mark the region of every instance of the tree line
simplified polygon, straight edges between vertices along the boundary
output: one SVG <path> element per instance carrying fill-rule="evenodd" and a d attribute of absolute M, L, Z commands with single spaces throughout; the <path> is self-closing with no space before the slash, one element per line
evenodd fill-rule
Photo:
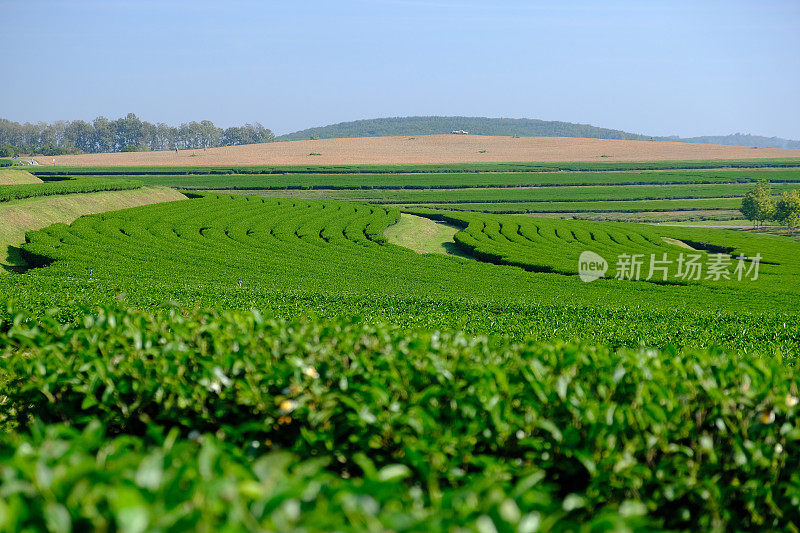
<path fill-rule="evenodd" d="M 745 218 L 757 225 L 762 225 L 767 221 L 775 221 L 793 231 L 800 226 L 800 193 L 797 189 L 785 192 L 779 197 L 773 196 L 770 184 L 765 180 L 761 180 L 754 188 L 747 193 L 743 199 L 740 211 Z"/>
<path fill-rule="evenodd" d="M 271 142 L 275 140 L 273 132 L 258 123 L 222 129 L 207 120 L 185 123 L 177 127 L 161 123 L 142 122 L 133 112 L 114 121 L 102 116 L 90 123 L 83 120 L 30 123 L 23 124 L 0 118 L 0 157 L 11 157 L 22 154 L 58 155 L 80 153 L 192 149 Z"/>

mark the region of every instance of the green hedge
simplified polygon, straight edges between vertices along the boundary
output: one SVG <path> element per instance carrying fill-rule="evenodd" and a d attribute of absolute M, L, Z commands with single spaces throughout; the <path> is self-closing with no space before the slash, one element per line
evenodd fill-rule
<path fill-rule="evenodd" d="M 40 527 L 44 516 L 64 529 L 115 520 L 140 527 L 283 529 L 284 514 L 311 529 L 449 530 L 458 525 L 482 531 L 551 529 L 610 530 L 621 526 L 693 530 L 762 529 L 796 531 L 800 518 L 800 435 L 797 374 L 777 358 L 733 357 L 722 351 L 611 350 L 602 346 L 508 341 L 323 320 L 315 323 L 266 319 L 259 312 L 106 312 L 86 316 L 74 327 L 47 318 L 38 323 L 21 314 L 0 327 L 0 381 L 2 448 L 0 455 L 0 523 L 19 517 L 19 528 Z M 275 459 L 275 452 L 291 452 L 301 463 Z"/>
<path fill-rule="evenodd" d="M 5 202 L 13 200 L 43 196 L 60 195 L 68 194 L 137 189 L 143 186 L 143 182 L 132 180 L 114 180 L 98 178 L 79 179 L 47 182 L 43 183 L 11 185 L 0 185 L 0 202 Z"/>
<path fill-rule="evenodd" d="M 435 498 L 408 481 L 409 469 L 400 463 L 377 468 L 364 453 L 354 458 L 363 473 L 349 478 L 330 470 L 330 460 L 323 458 L 304 460 L 287 453 L 273 452 L 262 456 L 255 445 L 243 448 L 207 434 L 181 440 L 175 431 L 160 437 L 155 445 L 140 437 L 106 435 L 101 425 L 93 422 L 80 431 L 65 425 L 35 426 L 30 434 L 0 436 L 0 472 L 5 483 L 0 502 L 0 530 L 95 531 L 418 531 L 447 532 L 461 526 L 478 531 L 493 527 L 509 531 L 533 531 L 537 529 L 576 530 L 581 527 L 647 531 L 650 524 L 641 505 L 632 502 L 604 509 L 588 520 L 579 508 L 566 510 L 539 473 L 528 474 L 515 484 L 497 473 L 475 478 L 464 486 Z"/>

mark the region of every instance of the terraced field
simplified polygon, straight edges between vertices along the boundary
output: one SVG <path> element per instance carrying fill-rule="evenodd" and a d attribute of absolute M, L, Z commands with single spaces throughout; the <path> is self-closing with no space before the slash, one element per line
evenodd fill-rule
<path fill-rule="evenodd" d="M 186 198 L 177 191 L 163 187 L 143 187 L 130 190 L 99 191 L 88 193 L 55 194 L 44 196 L 37 196 L 0 203 L 0 276 L 7 271 L 25 270 L 26 264 L 20 256 L 19 248 L 25 241 L 25 232 L 42 228 L 55 223 L 69 223 L 83 215 L 162 202 L 181 200 Z"/>
<path fill-rule="evenodd" d="M 370 203 L 321 198 L 271 197 L 195 190 L 188 200 L 95 214 L 28 232 L 21 251 L 30 268 L 0 277 L 0 530 L 221 530 L 526 531 L 797 530 L 800 442 L 798 391 L 800 240 L 710 228 L 672 227 L 455 211 L 454 206 L 738 202 L 741 185 L 760 175 L 744 168 L 720 182 L 619 185 L 626 180 L 667 179 L 658 172 L 637 172 L 616 182 L 578 187 L 554 186 L 555 179 L 587 179 L 576 172 L 547 173 L 534 188 L 489 187 L 492 203 L 479 202 L 488 172 L 424 174 L 411 170 L 343 176 L 344 189 L 258 191 L 262 194 L 338 194 Z M 242 177 L 294 186 L 335 177 L 318 169 L 286 175 L 204 174 L 182 176 L 159 169 L 143 178 L 231 183 Z M 587 250 L 608 263 L 605 276 L 584 280 Z M 396 235 L 412 211 L 421 236 Z M 495 174 L 520 185 L 538 177 L 530 172 Z M 554 196 L 592 189 L 617 199 Z M 86 173 L 80 179 L 128 180 L 131 176 Z M 419 179 L 420 190 L 395 187 L 408 176 Z M 50 199 L 11 199 L 7 208 Z M 419 208 L 403 209 L 408 197 L 423 198 Z M 368 190 L 372 180 L 386 179 L 389 188 Z M 625 267 L 626 260 L 640 260 L 638 276 Z M 450 237 L 459 254 L 433 240 Z M 522 200 L 541 190 L 550 200 Z M 463 177 L 471 186 L 452 185 Z"/>
<path fill-rule="evenodd" d="M 419 210 L 416 214 L 446 221 L 465 228 L 454 236 L 456 243 L 465 251 L 484 260 L 501 264 L 512 264 L 536 272 L 556 272 L 567 275 L 577 274 L 580 254 L 588 250 L 613 260 L 625 255 L 637 255 L 645 260 L 642 270 L 648 273 L 651 256 L 663 266 L 671 265 L 673 269 L 655 271 L 652 280 L 673 283 L 706 282 L 710 276 L 715 284 L 734 286 L 742 281 L 732 272 L 737 265 L 735 258 L 741 257 L 743 262 L 740 267 L 749 270 L 754 257 L 761 256 L 759 274 L 764 285 L 781 285 L 793 292 L 800 292 L 800 267 L 795 258 L 800 249 L 800 242 L 769 236 L 753 236 L 740 232 L 715 230 L 700 228 L 675 228 L 601 222 L 580 222 L 509 216 L 497 216 L 481 214 L 453 214 L 445 211 L 435 212 Z M 687 248 L 705 261 L 722 257 L 730 268 L 725 277 L 711 275 L 707 272 L 699 272 L 696 280 L 693 276 L 675 277 L 678 258 L 688 256 Z"/>
<path fill-rule="evenodd" d="M 716 168 L 702 168 L 704 164 L 685 162 L 680 170 L 664 170 L 653 164 L 616 163 L 554 164 L 435 165 L 410 169 L 387 166 L 311 167 L 300 169 L 285 167 L 158 169 L 39 169 L 36 173 L 46 179 L 72 174 L 94 179 L 101 178 L 135 179 L 148 183 L 194 190 L 226 190 L 244 194 L 294 198 L 337 199 L 388 205 L 502 213 L 569 215 L 582 218 L 602 217 L 609 220 L 631 220 L 638 213 L 665 212 L 664 220 L 735 219 L 739 200 L 756 181 L 764 179 L 772 181 L 774 194 L 800 187 L 800 170 L 790 167 L 798 162 L 786 160 L 769 162 L 722 162 L 705 164 Z M 640 220 L 651 220 L 653 216 L 641 215 Z M 681 165 L 671 161 L 673 167 Z"/>
<path fill-rule="evenodd" d="M 574 215 L 602 213 L 611 216 L 632 213 L 661 212 L 668 213 L 682 213 L 689 217 L 697 213 L 703 213 L 703 217 L 709 217 L 708 212 L 718 212 L 722 220 L 738 216 L 738 208 L 741 204 L 741 198 L 718 198 L 698 199 L 651 200 L 551 202 L 505 202 L 487 203 L 475 202 L 465 203 L 433 202 L 422 204 L 411 203 L 398 205 L 397 207 L 414 208 L 422 207 L 460 211 L 471 211 L 501 214 L 538 214 L 542 215 L 553 214 L 558 215 L 563 214 Z"/>
<path fill-rule="evenodd" d="M 399 211 L 380 207 L 332 201 L 288 200 L 213 194 L 199 199 L 81 218 L 71 226 L 57 225 L 27 235 L 30 242 L 23 247 L 28 263 L 47 266 L 36 271 L 39 276 L 99 278 L 120 281 L 124 279 L 200 287 L 210 286 L 265 290 L 310 293 L 410 296 L 430 298 L 465 298 L 484 301 L 533 302 L 559 295 L 573 303 L 615 302 L 617 307 L 631 304 L 702 309 L 718 299 L 720 292 L 726 292 L 726 308 L 791 309 L 798 289 L 791 255 L 800 251 L 800 244 L 766 236 L 721 231 L 564 221 L 491 216 L 452 217 L 448 220 L 468 227 L 455 238 L 467 251 L 503 256 L 499 263 L 558 273 L 539 276 L 514 268 L 500 268 L 478 261 L 446 256 L 419 256 L 403 248 L 386 244 L 383 231 L 398 220 Z M 764 265 L 760 281 L 737 284 L 734 290 L 724 282 L 667 287 L 654 284 L 603 280 L 586 286 L 577 279 L 578 256 L 583 249 L 595 249 L 610 256 L 625 253 L 667 253 L 673 258 L 683 250 L 662 240 L 662 236 L 706 241 L 751 255 L 761 251 L 764 261 L 781 265 Z"/>

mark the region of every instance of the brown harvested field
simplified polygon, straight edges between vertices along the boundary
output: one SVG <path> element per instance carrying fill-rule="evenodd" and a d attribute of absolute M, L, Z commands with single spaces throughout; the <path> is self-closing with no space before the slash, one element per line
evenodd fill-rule
<path fill-rule="evenodd" d="M 800 149 L 778 149 L 652 141 L 635 141 L 550 137 L 533 137 L 515 138 L 504 136 L 453 135 L 430 135 L 411 137 L 404 136 L 293 141 L 195 150 L 75 155 L 35 158 L 43 165 L 63 165 L 72 166 L 193 165 L 296 165 L 438 163 L 560 161 L 616 161 L 784 158 L 800 157 Z"/>

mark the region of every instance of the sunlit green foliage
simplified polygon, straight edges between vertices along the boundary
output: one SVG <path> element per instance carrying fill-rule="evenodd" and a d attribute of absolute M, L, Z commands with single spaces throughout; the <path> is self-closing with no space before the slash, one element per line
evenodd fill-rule
<path fill-rule="evenodd" d="M 41 183 L 10 185 L 0 185 L 0 203 L 18 199 L 79 193 L 136 189 L 142 187 L 143 183 L 137 180 L 125 180 L 98 178 L 80 178 L 74 179 Z"/>
<path fill-rule="evenodd" d="M 792 258 L 800 244 L 763 236 L 714 230 L 686 228 L 656 228 L 631 224 L 587 225 L 583 222 L 483 215 L 452 215 L 476 224 L 455 236 L 459 241 L 475 234 L 472 228 L 510 222 L 509 230 L 485 242 L 506 248 L 515 259 L 502 262 L 522 267 L 542 265 L 525 257 L 536 253 L 558 263 L 558 268 L 533 268 L 558 273 L 535 276 L 517 268 L 503 268 L 455 256 L 418 255 L 406 249 L 384 243 L 383 230 L 397 219 L 398 211 L 380 207 L 339 202 L 210 195 L 203 198 L 84 217 L 71 226 L 57 225 L 27 235 L 30 242 L 23 247 L 28 264 L 48 265 L 38 274 L 124 281 L 180 284 L 197 290 L 209 286 L 233 287 L 241 278 L 243 287 L 258 290 L 332 294 L 372 294 L 486 301 L 527 302 L 552 302 L 560 296 L 561 303 L 577 305 L 646 305 L 650 307 L 707 309 L 709 305 L 730 309 L 793 310 L 797 286 L 797 264 Z M 730 285 L 722 282 L 666 287 L 651 283 L 605 280 L 585 285 L 573 275 L 577 269 L 577 256 L 585 249 L 599 249 L 610 254 L 647 252 L 676 254 L 680 249 L 661 240 L 660 235 L 731 247 L 751 257 L 760 252 L 765 262 L 760 280 Z M 547 227 L 559 235 L 555 240 L 546 238 L 536 244 L 536 227 Z M 610 236 L 600 243 L 588 227 L 602 228 Z M 522 226 L 534 241 L 515 232 Z M 720 289 L 727 292 L 724 303 L 718 302 Z M 495 252 L 472 246 L 478 252 Z M 600 246 L 606 241 L 612 248 Z"/>
<path fill-rule="evenodd" d="M 722 258 L 727 264 L 727 276 L 710 277 L 707 271 L 701 272 L 696 283 L 710 286 L 754 290 L 753 297 L 779 287 L 793 294 L 800 293 L 800 263 L 795 259 L 800 253 L 800 242 L 772 236 L 757 236 L 737 231 L 700 228 L 677 228 L 646 225 L 491 215 L 475 213 L 458 213 L 417 210 L 416 214 L 450 222 L 465 228 L 454 236 L 455 241 L 467 252 L 493 263 L 508 264 L 539 272 L 556 272 L 568 275 L 577 274 L 580 254 L 587 250 L 600 254 L 610 263 L 623 254 L 639 254 L 643 262 L 640 279 L 645 279 L 650 273 L 651 258 L 671 264 L 674 272 L 680 257 L 692 252 L 706 263 Z M 750 270 L 749 260 L 758 255 L 760 260 L 758 280 L 748 282 L 744 273 L 740 276 L 733 274 L 739 257 L 746 262 L 745 269 Z M 685 282 L 670 276 L 662 276 L 657 273 L 654 281 Z M 673 239 L 696 248 L 687 252 L 686 248 L 663 238 Z"/>
<path fill-rule="evenodd" d="M 800 243 L 786 238 L 709 229 L 661 227 L 424 210 L 426 215 L 458 225 L 457 244 L 476 259 L 413 252 L 387 243 L 382 232 L 400 216 L 397 208 L 332 201 L 214 194 L 191 200 L 94 215 L 29 233 L 23 252 L 34 269 L 0 279 L 0 530 L 201 530 L 539 531 L 798 530 L 800 496 L 797 355 L 800 351 L 800 324 L 796 306 L 800 283 Z M 613 260 L 621 253 L 678 257 L 683 254 L 762 257 L 758 280 L 615 280 Z M 317 171 L 290 175 L 185 176 L 187 180 L 251 179 L 292 185 L 338 179 Z M 598 252 L 612 263 L 607 277 L 584 284 L 575 273 L 583 250 Z M 421 175 L 440 184 L 462 179 L 471 187 L 487 176 L 533 179 L 535 174 Z M 414 179 L 418 176 L 377 174 L 337 177 L 348 184 Z"/>
<path fill-rule="evenodd" d="M 0 335 L 0 395 L 5 401 L 0 426 L 33 435 L 0 437 L 1 520 L 19 519 L 23 527 L 42 523 L 43 515 L 62 524 L 110 521 L 191 528 L 200 520 L 276 528 L 271 520 L 296 520 L 332 528 L 352 517 L 346 511 L 310 516 L 348 498 L 373 498 L 352 512 L 378 529 L 449 528 L 456 524 L 480 528 L 479 521 L 516 529 L 524 518 L 548 528 L 573 529 L 581 522 L 606 530 L 627 522 L 630 527 L 784 529 L 797 522 L 800 479 L 793 465 L 800 452 L 796 375 L 780 359 L 733 357 L 721 351 L 625 350 L 570 344 L 519 343 L 451 334 L 348 324 L 341 321 L 289 322 L 262 317 L 261 313 L 145 313 L 104 311 L 73 326 L 16 315 Z M 292 465 L 269 452 L 285 450 L 316 462 Z M 76 429 L 42 428 L 38 424 L 67 424 Z M 127 435 L 106 441 L 102 427 L 111 435 Z"/>

